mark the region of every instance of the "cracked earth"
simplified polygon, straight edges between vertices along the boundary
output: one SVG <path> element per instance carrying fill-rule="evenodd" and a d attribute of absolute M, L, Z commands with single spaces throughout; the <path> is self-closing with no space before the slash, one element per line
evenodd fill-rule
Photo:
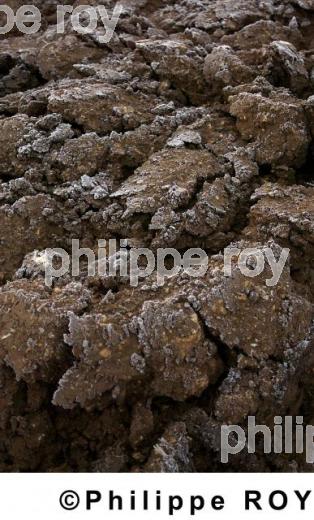
<path fill-rule="evenodd" d="M 303 415 L 306 423 L 314 425 L 313 385 L 314 225 L 314 0 L 122 0 L 123 9 L 113 39 L 106 44 L 100 42 L 101 24 L 92 34 L 79 35 L 67 21 L 65 34 L 56 34 L 56 1 L 34 1 L 44 17 L 41 32 L 30 36 L 13 31 L 0 39 L 0 471 L 180 472 L 247 471 L 313 471 L 302 454 L 264 454 L 260 444 L 254 455 L 241 452 L 226 465 L 220 463 L 220 427 L 224 424 L 246 425 L 248 415 L 255 415 L 257 424 L 273 425 L 274 415 Z M 61 247 L 70 252 L 72 239 L 80 239 L 80 246 L 96 250 L 98 239 L 127 239 L 131 245 L 152 249 L 174 247 L 183 252 L 192 247 L 202 247 L 208 255 L 210 269 L 201 279 L 179 274 L 159 287 L 153 274 L 134 289 L 126 278 L 90 277 L 85 269 L 78 278 L 65 275 L 47 288 L 40 256 L 46 248 Z M 277 286 L 266 287 L 267 271 L 255 278 L 246 278 L 235 265 L 230 278 L 224 276 L 223 249 L 227 246 L 269 248 L 279 255 L 282 248 L 290 248 L 290 259 Z M 112 10 L 115 1 L 69 1 L 65 4 L 103 5 Z M 6 2 L 15 10 L 24 2 L 13 0 Z"/>

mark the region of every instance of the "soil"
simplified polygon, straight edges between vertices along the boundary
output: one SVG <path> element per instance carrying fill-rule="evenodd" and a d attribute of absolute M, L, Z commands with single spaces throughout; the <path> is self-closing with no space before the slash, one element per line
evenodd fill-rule
<path fill-rule="evenodd" d="M 264 454 L 260 442 L 254 455 L 244 451 L 231 457 L 228 464 L 220 463 L 220 427 L 225 424 L 247 425 L 247 417 L 254 414 L 257 424 L 274 425 L 274 416 L 302 415 L 306 424 L 314 424 L 314 325 L 314 0 L 122 0 L 123 10 L 111 42 L 101 43 L 102 24 L 91 34 L 78 34 L 67 20 L 64 34 L 57 34 L 55 0 L 35 1 L 43 16 L 41 32 L 26 36 L 14 30 L 0 39 L 0 471 L 64 471 L 115 472 L 314 471 L 302 454 Z M 71 250 L 71 239 L 79 239 L 81 247 L 96 249 L 98 240 L 127 239 L 129 244 L 152 249 L 172 247 L 183 253 L 190 247 L 205 249 L 210 269 L 199 279 L 179 273 L 159 287 L 153 274 L 132 288 L 127 277 L 89 276 L 85 266 L 79 276 L 65 274 L 49 287 L 45 282 L 42 258 L 47 247 Z M 269 271 L 247 279 L 235 265 L 231 277 L 224 276 L 223 249 L 227 246 L 269 248 L 277 255 L 284 248 L 290 248 L 290 258 L 276 287 L 266 286 Z M 114 8 L 113 0 L 84 0 L 84 4 Z M 14 10 L 24 3 L 20 0 L 6 0 Z M 83 2 L 66 1 L 75 7 Z"/>

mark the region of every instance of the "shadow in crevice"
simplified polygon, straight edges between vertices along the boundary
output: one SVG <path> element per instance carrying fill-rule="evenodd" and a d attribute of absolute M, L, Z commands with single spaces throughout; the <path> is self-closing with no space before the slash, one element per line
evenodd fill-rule
<path fill-rule="evenodd" d="M 305 163 L 303 164 L 301 168 L 296 171 L 296 183 L 300 185 L 310 186 L 314 186 L 314 144 L 312 144 L 309 148 L 309 149 Z"/>

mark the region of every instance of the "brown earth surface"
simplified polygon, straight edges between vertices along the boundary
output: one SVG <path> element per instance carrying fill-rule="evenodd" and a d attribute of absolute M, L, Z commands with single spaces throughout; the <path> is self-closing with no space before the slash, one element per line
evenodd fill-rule
<path fill-rule="evenodd" d="M 42 13 L 42 31 L 28 36 L 15 31 L 0 37 L 0 471 L 179 472 L 248 471 L 313 471 L 302 454 L 264 454 L 261 441 L 254 456 L 244 451 L 231 457 L 228 465 L 220 462 L 220 425 L 228 424 L 247 425 L 247 416 L 254 415 L 258 424 L 273 426 L 274 415 L 303 415 L 306 424 L 314 424 L 314 313 L 314 0 L 122 0 L 123 10 L 110 43 L 101 42 L 102 24 L 91 34 L 78 34 L 67 20 L 64 35 L 56 32 L 55 0 L 34 1 Z M 132 288 L 127 277 L 89 276 L 84 264 L 80 276 L 64 275 L 48 287 L 44 277 L 45 248 L 61 248 L 71 252 L 71 239 L 79 239 L 81 247 L 97 248 L 97 241 L 114 238 L 155 251 L 159 248 L 203 248 L 208 256 L 209 271 L 199 279 L 180 272 L 159 287 L 153 274 Z M 269 271 L 249 279 L 234 265 L 231 278 L 224 276 L 223 248 L 229 247 L 271 249 L 276 257 L 283 248 L 290 248 L 290 258 L 276 287 L 266 286 Z M 113 10 L 114 0 L 66 1 L 67 5 L 101 5 Z M 6 0 L 15 9 L 23 3 L 19 0 Z"/>

